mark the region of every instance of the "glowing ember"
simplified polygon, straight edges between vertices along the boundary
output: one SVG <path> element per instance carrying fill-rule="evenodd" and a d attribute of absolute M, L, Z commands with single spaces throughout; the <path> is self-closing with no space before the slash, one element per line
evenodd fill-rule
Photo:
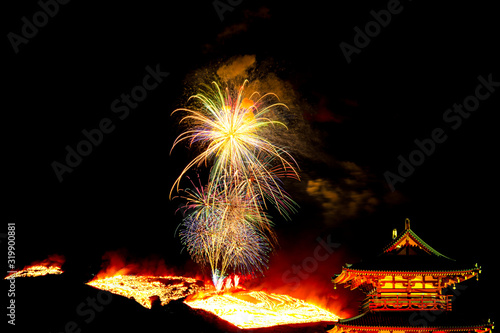
<path fill-rule="evenodd" d="M 320 307 L 292 297 L 287 295 L 274 294 L 263 291 L 250 291 L 239 288 L 233 288 L 222 293 L 217 291 L 210 284 L 205 286 L 203 282 L 192 278 L 172 276 L 151 276 L 117 275 L 116 276 L 100 278 L 86 283 L 96 288 L 108 291 L 134 300 L 146 308 L 151 308 L 153 296 L 159 296 L 162 305 L 166 305 L 169 301 L 187 297 L 184 303 L 195 309 L 201 309 L 214 314 L 240 328 L 255 328 L 291 324 L 322 322 L 333 322 L 339 320 L 338 316 Z"/>
<path fill-rule="evenodd" d="M 216 284 L 219 289 L 213 286 L 213 281 L 204 281 L 169 273 L 163 263 L 159 265 L 154 261 L 148 261 L 149 265 L 137 263 L 127 263 L 123 257 L 116 253 L 107 253 L 105 266 L 88 285 L 103 290 L 134 300 L 143 306 L 150 309 L 154 298 L 158 298 L 163 306 L 173 300 L 184 299 L 184 303 L 193 309 L 210 313 L 240 328 L 254 328 L 293 324 L 299 324 L 337 321 L 339 317 L 321 307 L 287 295 L 271 293 L 265 291 L 247 290 L 240 285 L 247 278 L 236 275 L 231 275 L 218 279 Z"/>
<path fill-rule="evenodd" d="M 185 297 L 193 293 L 204 290 L 204 283 L 198 280 L 192 278 L 171 276 L 146 276 L 124 275 L 116 275 L 116 276 L 101 278 L 88 282 L 87 284 L 96 288 L 108 291 L 128 298 L 133 299 L 143 306 L 150 309 L 152 306 L 152 298 L 155 296 L 159 297 L 162 305 L 166 305 L 170 301 Z"/>
<path fill-rule="evenodd" d="M 3 279 L 7 279 L 23 277 L 33 277 L 42 276 L 50 274 L 62 274 L 63 272 L 60 267 L 56 266 L 52 266 L 34 265 L 35 266 L 30 266 L 26 267 L 23 269 L 10 274 L 6 277 Z"/>
<path fill-rule="evenodd" d="M 320 322 L 330 322 L 337 321 L 339 317 L 326 310 L 314 305 L 287 295 L 282 295 L 260 291 L 251 291 L 242 290 L 231 293 L 215 294 L 197 299 L 196 295 L 190 300 L 184 302 L 192 308 L 201 309 L 210 312 L 240 328 L 252 328 L 267 327 L 279 325 Z"/>
<path fill-rule="evenodd" d="M 15 271 L 7 276 L 3 279 L 7 279 L 23 277 L 34 277 L 43 276 L 51 274 L 61 274 L 64 272 L 60 269 L 65 261 L 65 257 L 60 255 L 55 254 L 48 257 L 48 258 L 42 261 L 33 262 L 31 265 L 25 267 L 21 270 Z"/>

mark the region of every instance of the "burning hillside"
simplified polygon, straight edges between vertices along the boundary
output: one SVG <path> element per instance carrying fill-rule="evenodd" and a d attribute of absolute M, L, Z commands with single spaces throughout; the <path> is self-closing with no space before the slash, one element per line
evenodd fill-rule
<path fill-rule="evenodd" d="M 284 294 L 272 293 L 262 289 L 248 290 L 243 287 L 238 276 L 232 276 L 225 279 L 219 288 L 215 288 L 210 280 L 204 281 L 198 279 L 181 276 L 169 272 L 161 260 L 154 265 L 154 260 L 146 260 L 141 263 L 132 263 L 126 260 L 123 253 L 115 252 L 109 252 L 104 255 L 103 268 L 92 281 L 88 282 L 90 286 L 132 299 L 147 308 L 151 308 L 153 299 L 157 296 L 163 306 L 174 300 L 183 299 L 185 304 L 192 308 L 206 311 L 240 328 L 256 328 L 290 324 L 338 321 L 339 317 L 324 308 L 306 301 Z M 156 276 L 150 272 L 164 273 Z"/>
<path fill-rule="evenodd" d="M 106 253 L 103 257 L 104 261 L 100 272 L 86 285 L 134 300 L 147 309 L 151 309 L 156 299 L 163 307 L 173 300 L 181 300 L 198 314 L 205 315 L 211 314 L 239 328 L 262 328 L 282 325 L 320 323 L 330 323 L 338 320 L 339 316 L 327 310 L 321 300 L 304 300 L 291 296 L 282 290 L 278 293 L 271 292 L 266 289 L 255 287 L 247 289 L 241 285 L 241 278 L 236 275 L 225 278 L 216 289 L 210 279 L 203 280 L 199 278 L 186 277 L 167 269 L 162 259 L 146 259 L 135 261 L 129 259 L 124 251 Z M 48 274 L 62 274 L 60 268 L 65 259 L 61 256 L 53 256 L 42 262 L 37 262 L 15 273 L 15 277 L 30 277 Z"/>
<path fill-rule="evenodd" d="M 332 313 L 313 304 L 294 298 L 290 296 L 271 293 L 264 291 L 252 291 L 242 289 L 220 293 L 216 293 L 209 295 L 195 295 L 184 302 L 191 307 L 197 309 L 201 309 L 212 313 L 240 328 L 257 328 L 291 324 L 322 322 L 332 322 L 336 321 L 340 318 Z"/>
<path fill-rule="evenodd" d="M 124 275 L 117 275 L 115 276 L 92 280 L 86 284 L 90 286 L 132 299 L 133 299 L 143 306 L 150 309 L 152 306 L 152 301 L 155 297 L 159 297 L 162 306 L 168 304 L 170 301 L 182 298 L 205 289 L 203 282 L 192 278 L 172 276 L 146 276 Z"/>
<path fill-rule="evenodd" d="M 20 270 L 13 271 L 3 279 L 8 279 L 24 277 L 33 277 L 44 276 L 50 274 L 62 274 L 63 272 L 61 268 L 65 261 L 65 257 L 57 254 L 53 254 L 46 259 L 42 261 L 38 261 L 34 262 Z"/>
<path fill-rule="evenodd" d="M 207 311 L 240 328 L 251 328 L 268 327 L 277 325 L 337 321 L 339 317 L 316 305 L 285 295 L 270 293 L 262 290 L 258 291 L 252 291 L 239 287 L 229 289 L 222 292 L 216 291 L 209 282 L 206 286 L 202 281 L 187 277 L 167 276 L 151 276 L 118 275 L 114 276 L 96 279 L 86 283 L 90 286 L 132 299 L 147 308 L 152 308 L 152 300 L 157 296 L 160 300 L 162 305 L 167 305 L 170 301 L 188 297 L 184 303 L 194 309 L 199 309 Z"/>

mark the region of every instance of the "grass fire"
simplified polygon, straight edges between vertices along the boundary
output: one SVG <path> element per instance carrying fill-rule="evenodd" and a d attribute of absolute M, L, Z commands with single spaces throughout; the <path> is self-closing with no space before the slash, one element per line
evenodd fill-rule
<path fill-rule="evenodd" d="M 61 268 L 65 261 L 64 256 L 55 254 L 48 257 L 48 258 L 42 261 L 38 261 L 34 262 L 20 270 L 14 271 L 5 277 L 5 279 L 8 279 L 24 277 L 34 277 L 43 276 L 51 274 L 62 274 L 63 272 Z"/>
<path fill-rule="evenodd" d="M 162 260 L 147 260 L 131 263 L 119 252 L 105 253 L 101 270 L 86 284 L 94 288 L 112 293 L 133 300 L 146 309 L 152 309 L 155 300 L 162 307 L 173 301 L 179 300 L 192 309 L 203 316 L 204 312 L 212 314 L 238 328 L 242 329 L 263 328 L 283 325 L 315 323 L 332 323 L 337 321 L 340 317 L 321 306 L 318 301 L 303 300 L 289 295 L 271 292 L 263 288 L 252 287 L 248 289 L 243 286 L 244 279 L 236 275 L 225 278 L 221 286 L 215 287 L 210 278 L 192 277 L 176 275 L 166 268 Z M 62 274 L 61 265 L 55 266 L 53 257 L 41 262 L 36 262 L 19 271 L 15 277 L 32 277 L 48 274 Z M 13 278 L 12 274 L 5 278 Z"/>

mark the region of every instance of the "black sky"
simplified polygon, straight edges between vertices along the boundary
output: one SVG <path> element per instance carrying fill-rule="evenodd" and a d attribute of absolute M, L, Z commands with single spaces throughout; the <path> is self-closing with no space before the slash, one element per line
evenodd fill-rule
<path fill-rule="evenodd" d="M 5 86 L 4 159 L 7 198 L 3 230 L 8 222 L 17 222 L 18 261 L 24 264 L 58 252 L 75 262 L 95 263 L 105 251 L 124 247 L 140 255 L 158 254 L 174 266 L 188 260 L 173 232 L 182 218 L 174 213 L 180 202 L 169 201 L 168 193 L 181 168 L 189 161 L 185 149 L 168 154 L 178 130 L 169 114 L 185 100 L 187 77 L 202 68 L 215 68 L 233 56 L 255 55 L 258 63 L 292 86 L 308 108 L 305 121 L 322 145 L 310 148 L 329 157 L 325 160 L 300 157 L 304 180 L 301 185 L 293 184 L 290 191 L 302 209 L 291 223 L 277 222 L 286 245 L 300 239 L 300 234 L 331 234 L 348 249 L 345 260 L 356 260 L 388 244 L 392 228 L 402 229 L 407 216 L 417 234 L 448 256 L 480 262 L 484 269 L 484 291 L 493 286 L 498 179 L 497 164 L 499 86 L 455 131 L 443 119 L 445 111 L 474 93 L 480 76 L 500 81 L 498 41 L 499 25 L 493 2 L 436 4 L 432 2 L 400 1 L 399 11 L 348 64 L 339 46 L 342 41 L 354 45 L 355 27 L 362 29 L 374 18 L 370 12 L 386 9 L 390 1 L 362 2 L 340 1 L 330 2 L 243 1 L 220 19 L 211 1 L 166 3 L 142 1 L 110 4 L 69 1 L 16 52 L 8 38 L 9 33 L 21 34 L 23 16 L 31 20 L 41 6 L 35 1 L 22 1 L 3 11 L 4 21 Z M 307 181 L 321 179 L 346 196 L 367 190 L 378 202 L 369 212 L 360 208 L 353 214 L 327 223 L 321 200 L 306 193 Z M 82 130 L 96 128 L 103 118 L 111 119 L 115 128 L 78 166 L 59 183 L 51 164 L 55 161 L 64 162 L 67 144 L 73 148 L 83 139 Z M 435 128 L 443 128 L 448 138 L 392 193 L 384 177 L 385 171 L 397 172 L 399 155 L 406 157 L 417 148 L 414 141 L 428 139 Z M 170 73 L 123 121 L 111 110 L 111 103 L 143 81 L 147 65 Z M 345 185 L 350 176 L 341 162 L 352 162 L 363 171 L 363 179 L 354 188 Z M 337 119 L 329 122 L 315 116 L 321 111 Z M 331 274 L 340 272 L 341 266 L 331 268 Z"/>

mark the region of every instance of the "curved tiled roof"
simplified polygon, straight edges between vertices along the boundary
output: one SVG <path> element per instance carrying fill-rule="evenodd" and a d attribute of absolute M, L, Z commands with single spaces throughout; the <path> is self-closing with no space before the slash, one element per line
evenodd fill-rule
<path fill-rule="evenodd" d="M 413 247 L 416 247 L 425 252 L 431 255 L 450 260 L 454 260 L 444 255 L 437 251 L 424 241 L 408 227 L 403 234 L 393 240 L 390 244 L 385 247 L 383 253 L 388 253 L 398 249 L 398 247 L 405 246 L 405 243 L 410 245 L 410 241 L 417 245 Z"/>
<path fill-rule="evenodd" d="M 341 273 L 335 274 L 332 278 L 332 282 L 337 283 L 345 283 L 353 279 L 357 276 L 366 275 L 375 275 L 391 274 L 395 272 L 401 275 L 420 273 L 430 273 L 430 275 L 467 275 L 469 278 L 480 272 L 480 267 L 471 263 L 458 262 L 444 255 L 437 251 L 424 241 L 410 229 L 409 220 L 407 220 L 404 232 L 385 247 L 382 253 L 354 264 L 346 264 L 343 268 Z"/>
<path fill-rule="evenodd" d="M 372 329 L 377 331 L 386 329 L 390 330 L 421 331 L 429 331 L 438 330 L 455 331 L 457 332 L 474 330 L 492 326 L 492 324 L 486 321 L 474 319 L 467 316 L 454 314 L 453 312 L 427 311 L 410 311 L 388 312 L 383 311 L 379 312 L 367 312 L 351 318 L 339 320 L 336 326 L 344 328 L 356 328 L 368 330 Z"/>
<path fill-rule="evenodd" d="M 387 245 L 379 255 L 363 260 L 358 263 L 349 266 L 348 269 L 352 271 L 383 271 L 422 272 L 441 272 L 445 271 L 450 272 L 470 271 L 475 269 L 473 264 L 458 262 L 440 253 L 424 241 L 414 232 L 410 228 L 408 218 L 404 232 Z"/>
<path fill-rule="evenodd" d="M 418 272 L 469 271 L 474 269 L 474 264 L 458 262 L 447 257 L 430 254 L 418 248 L 411 248 L 412 255 L 401 255 L 393 251 L 389 252 L 385 252 L 375 257 L 369 258 L 352 265 L 348 268 L 351 270 L 368 271 L 397 271 Z"/>

